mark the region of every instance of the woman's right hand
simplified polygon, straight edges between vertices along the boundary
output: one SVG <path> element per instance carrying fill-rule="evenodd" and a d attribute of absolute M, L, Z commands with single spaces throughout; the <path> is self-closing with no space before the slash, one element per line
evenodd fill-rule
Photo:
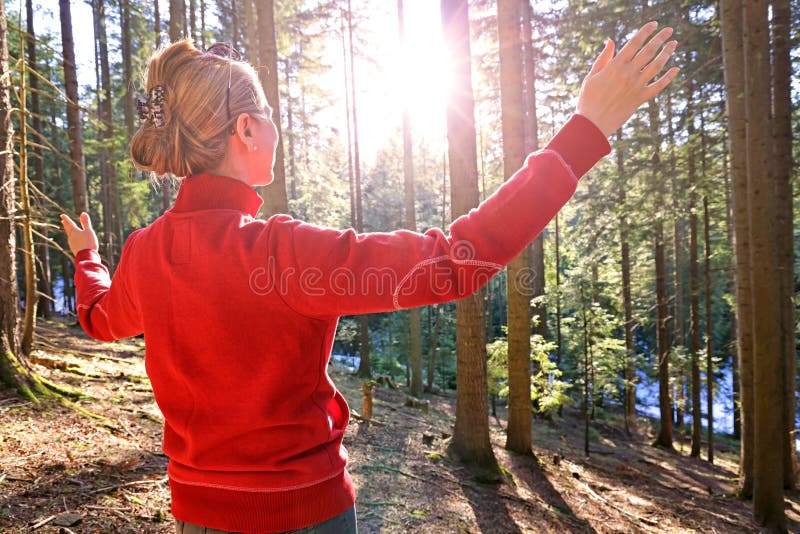
<path fill-rule="evenodd" d="M 642 104 L 662 91 L 675 77 L 679 70 L 676 66 L 672 68 L 654 82 L 650 83 L 661 71 L 677 47 L 677 41 L 672 41 L 661 47 L 674 31 L 668 27 L 661 30 L 647 43 L 648 38 L 657 28 L 657 22 L 650 22 L 642 27 L 630 41 L 614 56 L 615 46 L 613 41 L 609 39 L 583 83 L 576 109 L 577 113 L 593 121 L 604 134 L 608 137 L 621 127 Z"/>
<path fill-rule="evenodd" d="M 89 213 L 81 212 L 79 222 L 82 224 L 80 228 L 67 214 L 61 214 L 61 221 L 67 235 L 69 247 L 75 256 L 81 250 L 87 249 L 98 250 L 98 239 L 96 234 L 93 229 Z"/>

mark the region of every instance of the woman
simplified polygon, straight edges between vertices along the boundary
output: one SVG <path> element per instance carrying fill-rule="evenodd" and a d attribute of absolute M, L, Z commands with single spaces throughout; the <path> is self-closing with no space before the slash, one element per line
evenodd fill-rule
<path fill-rule="evenodd" d="M 168 471 L 177 532 L 225 531 L 274 532 L 302 529 L 317 532 L 355 532 L 355 490 L 346 469 L 347 453 L 342 444 L 350 409 L 325 372 L 339 316 L 415 307 L 470 296 L 532 241 L 575 191 L 579 178 L 610 150 L 607 140 L 643 102 L 659 93 L 677 74 L 675 67 L 651 84 L 676 48 L 674 41 L 663 45 L 673 31 L 666 27 L 648 41 L 658 25 L 649 22 L 615 57 L 613 41 L 608 41 L 583 84 L 575 113 L 544 150 L 530 155 L 522 168 L 478 208 L 452 222 L 448 236 L 440 229 L 363 234 L 318 227 L 279 214 L 266 221 L 254 218 L 263 201 L 251 187 L 271 183 L 277 133 L 255 71 L 222 45 L 201 52 L 184 40 L 160 50 L 149 61 L 147 76 L 148 99 L 139 106 L 142 123 L 131 143 L 131 156 L 138 169 L 183 177 L 175 204 L 152 224 L 129 235 L 112 281 L 97 252 L 98 242 L 87 213 L 81 213 L 81 227 L 62 214 L 76 266 L 77 307 L 80 323 L 90 336 L 107 341 L 145 333 L 147 372 L 165 421 L 163 450 L 170 459 Z"/>

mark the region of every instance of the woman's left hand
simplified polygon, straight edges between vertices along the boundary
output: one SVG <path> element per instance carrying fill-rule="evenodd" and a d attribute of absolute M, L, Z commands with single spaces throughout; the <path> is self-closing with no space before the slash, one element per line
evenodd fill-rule
<path fill-rule="evenodd" d="M 67 235 L 69 246 L 73 254 L 77 254 L 81 250 L 87 249 L 98 250 L 99 246 L 97 236 L 92 227 L 90 216 L 84 211 L 80 216 L 81 229 L 70 217 L 65 214 L 61 214 L 61 221 Z"/>
<path fill-rule="evenodd" d="M 657 29 L 657 22 L 650 22 L 642 27 L 628 43 L 615 55 L 615 44 L 609 39 L 583 83 L 579 97 L 576 112 L 594 122 L 607 137 L 611 135 L 627 121 L 640 105 L 657 95 L 673 80 L 679 71 L 677 67 L 670 68 L 664 75 L 652 81 L 662 70 L 677 47 L 677 42 L 673 40 L 664 44 L 674 31 L 668 27 L 660 31 L 647 43 L 648 39 Z"/>

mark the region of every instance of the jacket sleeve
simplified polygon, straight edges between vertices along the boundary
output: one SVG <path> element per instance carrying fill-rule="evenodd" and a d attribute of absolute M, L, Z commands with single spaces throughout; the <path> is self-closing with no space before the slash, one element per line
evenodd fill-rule
<path fill-rule="evenodd" d="M 75 267 L 76 305 L 79 321 L 84 330 L 93 338 L 104 341 L 110 341 L 134 336 L 143 332 L 142 320 L 135 300 L 132 296 L 129 278 L 131 253 L 134 247 L 137 231 L 131 234 L 124 245 L 119 263 L 112 280 L 107 269 L 101 262 L 101 257 L 97 251 L 90 249 L 80 250 L 75 257 Z"/>
<path fill-rule="evenodd" d="M 267 264 L 261 288 L 279 291 L 285 302 L 297 312 L 312 317 L 322 317 L 390 311 L 459 299 L 474 293 L 524 249 L 542 230 L 574 193 L 579 178 L 610 150 L 607 140 L 590 120 L 575 114 L 544 150 L 531 154 L 521 169 L 475 209 L 455 220 L 450 226 L 448 234 L 437 228 L 421 233 L 404 230 L 358 234 L 351 229 L 342 231 L 311 225 L 284 215 L 272 217 Z M 524 273 L 525 283 L 536 273 Z"/>

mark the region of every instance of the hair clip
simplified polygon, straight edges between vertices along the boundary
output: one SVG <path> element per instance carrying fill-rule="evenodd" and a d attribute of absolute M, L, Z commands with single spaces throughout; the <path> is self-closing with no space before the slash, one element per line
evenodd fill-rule
<path fill-rule="evenodd" d="M 163 109 L 163 104 L 166 91 L 164 87 L 160 85 L 156 85 L 149 90 L 146 102 L 137 98 L 137 107 L 140 123 L 149 122 L 155 127 L 161 127 L 165 124 Z"/>

